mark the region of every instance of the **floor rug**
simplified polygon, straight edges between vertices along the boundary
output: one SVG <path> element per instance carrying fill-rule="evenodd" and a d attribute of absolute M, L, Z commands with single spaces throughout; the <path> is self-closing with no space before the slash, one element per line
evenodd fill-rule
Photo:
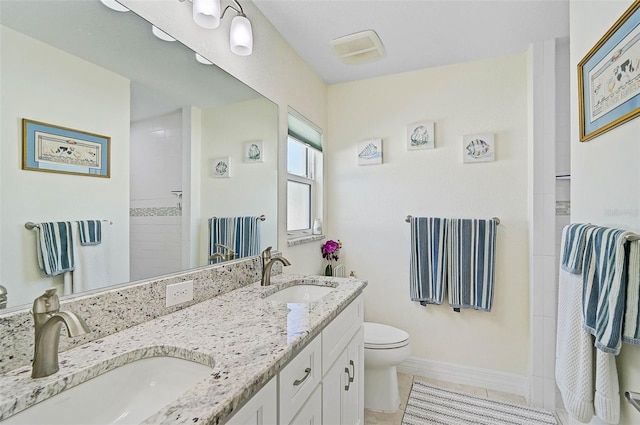
<path fill-rule="evenodd" d="M 405 411 L 402 425 L 425 425 L 429 424 L 448 425 L 464 425 L 468 424 L 481 425 L 557 425 L 556 417 L 550 412 L 544 410 L 508 403 L 496 401 L 468 394 L 461 393 L 431 385 L 418 381 L 414 381 Z"/>

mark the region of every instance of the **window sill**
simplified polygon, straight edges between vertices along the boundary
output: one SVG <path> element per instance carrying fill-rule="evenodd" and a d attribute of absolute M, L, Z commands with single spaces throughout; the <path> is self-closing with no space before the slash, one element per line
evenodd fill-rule
<path fill-rule="evenodd" d="M 326 236 L 322 234 L 318 235 L 306 235 L 298 237 L 291 238 L 287 240 L 287 244 L 289 247 L 309 243 L 320 240 L 325 239 Z"/>

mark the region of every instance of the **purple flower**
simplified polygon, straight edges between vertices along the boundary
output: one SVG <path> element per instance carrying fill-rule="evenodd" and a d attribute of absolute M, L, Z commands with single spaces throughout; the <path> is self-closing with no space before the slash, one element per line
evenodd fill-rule
<path fill-rule="evenodd" d="M 321 247 L 322 257 L 330 261 L 339 259 L 339 251 L 342 245 L 340 241 L 327 240 Z"/>

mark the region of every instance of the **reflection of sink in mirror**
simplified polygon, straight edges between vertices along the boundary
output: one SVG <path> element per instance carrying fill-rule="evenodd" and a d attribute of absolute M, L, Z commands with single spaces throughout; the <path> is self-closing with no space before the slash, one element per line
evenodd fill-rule
<path fill-rule="evenodd" d="M 307 303 L 316 301 L 333 291 L 333 287 L 313 285 L 306 285 L 302 284 L 300 285 L 296 285 L 285 288 L 265 298 L 267 301 L 275 301 L 289 303 Z"/>
<path fill-rule="evenodd" d="M 197 383 L 207 377 L 211 371 L 211 367 L 186 360 L 170 357 L 153 357 L 135 361 L 119 367 L 54 396 L 3 421 L 3 425 L 16 424 L 76 424 L 80 425 L 99 424 L 138 424 L 163 408 Z"/>

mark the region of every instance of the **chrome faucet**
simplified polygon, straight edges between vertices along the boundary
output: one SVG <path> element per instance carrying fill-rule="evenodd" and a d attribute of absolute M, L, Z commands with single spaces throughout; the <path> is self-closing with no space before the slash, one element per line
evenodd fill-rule
<path fill-rule="evenodd" d="M 271 251 L 272 247 L 268 247 L 261 253 L 262 259 L 262 273 L 261 286 L 270 286 L 271 271 L 272 267 L 277 262 L 281 262 L 284 266 L 288 266 L 292 264 L 284 257 L 271 257 Z"/>
<path fill-rule="evenodd" d="M 70 311 L 59 311 L 60 306 L 56 288 L 46 290 L 44 294 L 34 300 L 32 312 L 35 324 L 35 337 L 34 356 L 31 377 L 36 378 L 48 376 L 55 373 L 59 370 L 58 355 L 59 342 L 62 324 L 64 323 L 69 337 L 76 336 L 91 332 L 86 323 L 81 317 Z"/>
<path fill-rule="evenodd" d="M 235 259 L 236 254 L 233 250 L 233 249 L 225 245 L 221 244 L 216 244 L 216 247 L 225 250 L 224 254 L 217 252 L 213 253 L 208 259 L 209 261 L 213 261 L 217 258 L 222 258 L 224 262 L 225 261 L 229 261 Z"/>

